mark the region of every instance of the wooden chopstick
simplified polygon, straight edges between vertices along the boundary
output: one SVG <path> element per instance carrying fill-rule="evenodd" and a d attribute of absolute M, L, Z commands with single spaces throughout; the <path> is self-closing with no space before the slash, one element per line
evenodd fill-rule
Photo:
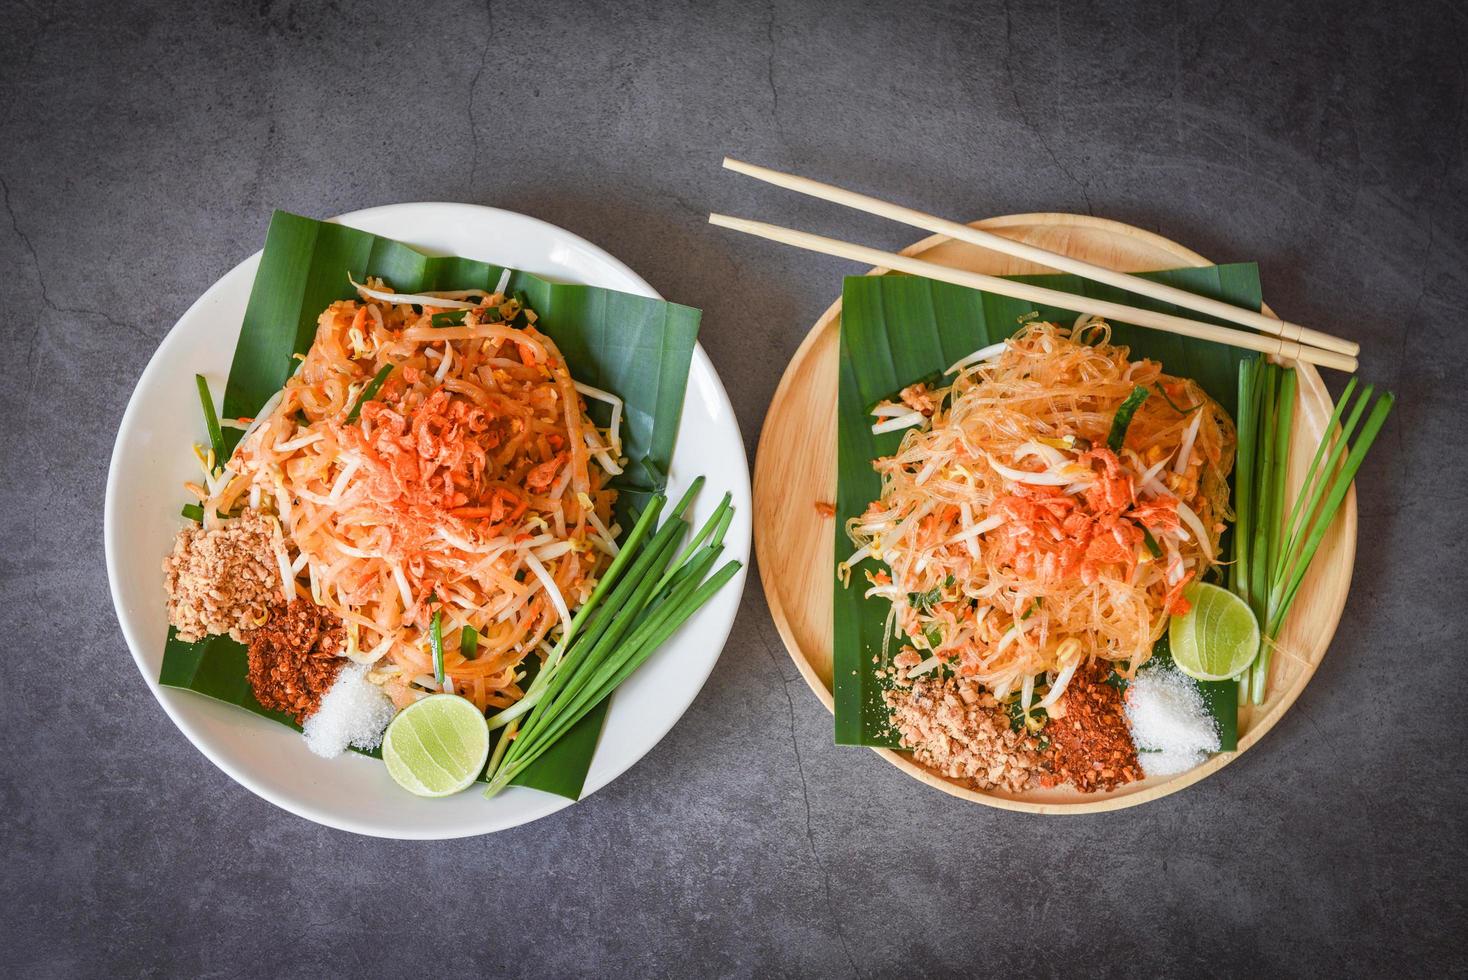
<path fill-rule="evenodd" d="M 1360 352 L 1359 344 L 1316 330 L 1156 282 L 1100 266 L 942 218 L 808 178 L 790 174 L 726 157 L 723 167 L 784 188 L 974 244 L 981 247 L 1209 315 L 1305 345 L 1355 356 Z"/>
<path fill-rule="evenodd" d="M 796 247 L 1003 295 L 1043 305 L 1096 315 L 1108 319 L 1229 345 L 1348 372 L 1357 370 L 1357 358 L 1342 352 L 1318 349 L 1284 337 L 1269 337 L 1115 303 L 964 270 L 770 224 L 713 213 L 709 223 Z"/>

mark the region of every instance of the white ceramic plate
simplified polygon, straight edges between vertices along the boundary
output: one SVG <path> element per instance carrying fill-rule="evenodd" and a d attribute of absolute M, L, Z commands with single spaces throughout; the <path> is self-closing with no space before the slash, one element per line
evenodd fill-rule
<path fill-rule="evenodd" d="M 117 435 L 105 494 L 105 550 L 112 595 L 120 623 L 141 675 L 177 727 L 220 769 L 262 798 L 317 823 L 363 834 L 402 839 L 438 839 L 483 834 L 519 825 L 557 811 L 571 801 L 515 786 L 489 801 L 472 790 L 444 800 L 421 800 L 397 788 L 378 761 L 349 754 L 331 762 L 312 755 L 296 733 L 263 718 L 194 693 L 160 687 L 157 681 L 167 629 L 161 563 L 179 526 L 184 481 L 198 475 L 188 446 L 206 439 L 191 376 L 203 373 L 218 397 L 224 386 L 258 261 L 258 251 L 219 280 L 183 315 L 155 353 L 136 386 Z M 658 294 L 630 269 L 598 247 L 553 225 L 512 212 L 459 203 L 397 204 L 350 213 L 333 220 L 438 253 L 454 254 L 529 271 L 560 281 L 585 283 L 652 297 Z M 586 796 L 612 781 L 653 748 L 692 703 L 718 658 L 735 616 L 745 575 L 743 570 L 616 692 L 585 787 Z M 726 555 L 748 563 L 751 513 L 749 478 L 743 445 L 726 391 L 701 346 L 693 354 L 688 391 L 669 479 L 674 497 L 700 473 L 709 479 L 692 514 L 696 525 L 710 514 L 725 490 L 732 492 L 735 514 L 726 539 Z"/>

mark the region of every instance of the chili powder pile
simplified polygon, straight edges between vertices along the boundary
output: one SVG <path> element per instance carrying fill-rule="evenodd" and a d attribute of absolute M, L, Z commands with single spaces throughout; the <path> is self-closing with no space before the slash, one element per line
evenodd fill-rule
<path fill-rule="evenodd" d="M 248 649 L 248 680 L 255 697 L 264 707 L 290 714 L 299 725 L 316 709 L 347 661 L 340 654 L 344 647 L 344 632 L 340 618 L 305 599 L 298 598 L 288 605 L 278 604 L 271 607 L 265 623 L 246 634 Z"/>
<path fill-rule="evenodd" d="M 1077 671 L 1043 733 L 1050 740 L 1041 762 L 1047 771 L 1040 779 L 1043 786 L 1054 786 L 1069 782 L 1082 792 L 1109 791 L 1143 777 L 1124 712 L 1123 696 L 1118 688 L 1106 682 L 1107 669 L 1093 663 Z"/>

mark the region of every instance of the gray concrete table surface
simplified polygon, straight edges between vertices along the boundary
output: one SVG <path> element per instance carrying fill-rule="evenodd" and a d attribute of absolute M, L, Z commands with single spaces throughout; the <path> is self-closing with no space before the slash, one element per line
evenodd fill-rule
<path fill-rule="evenodd" d="M 1433 975 L 1465 974 L 1465 519 L 1465 114 L 1468 19 L 1457 4 L 1220 3 L 512 3 L 11 3 L 0 30 L 0 329 L 8 379 L 0 388 L 0 633 L 6 640 L 0 757 L 0 972 L 11 976 L 514 975 L 526 976 Z M 1397 391 L 1400 403 L 1360 480 L 1361 544 L 1350 603 L 1326 663 L 1285 720 L 1249 755 L 1188 791 L 1138 809 L 1087 818 L 1042 819 L 968 805 L 924 788 L 866 751 L 833 746 L 831 720 L 788 661 L 752 574 L 731 639 L 703 694 L 656 751 L 601 793 L 544 821 L 495 836 L 448 843 L 392 843 L 323 829 L 258 800 L 210 764 L 167 720 L 134 668 L 111 609 L 101 547 L 103 484 L 116 424 L 142 368 L 175 320 L 213 280 L 260 246 L 273 207 L 322 216 L 393 201 L 438 200 L 496 204 L 557 223 L 611 250 L 669 297 L 705 310 L 703 342 L 731 392 L 750 455 L 784 364 L 854 266 L 708 228 L 708 209 L 748 214 L 895 249 L 918 234 L 720 172 L 724 152 L 833 179 L 957 218 L 1051 210 L 1093 213 L 1154 230 L 1218 260 L 1258 260 L 1268 301 L 1284 315 L 1361 340 L 1363 376 Z"/>

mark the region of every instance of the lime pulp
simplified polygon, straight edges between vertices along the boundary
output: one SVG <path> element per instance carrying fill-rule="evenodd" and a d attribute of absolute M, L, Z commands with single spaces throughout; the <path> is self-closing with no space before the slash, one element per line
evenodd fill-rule
<path fill-rule="evenodd" d="M 483 715 L 473 703 L 457 695 L 437 694 L 418 701 L 397 714 L 386 730 L 382 746 L 382 756 L 390 775 L 401 786 L 420 797 L 443 797 L 461 791 L 471 785 L 484 768 L 489 754 L 489 731 Z"/>
<path fill-rule="evenodd" d="M 1204 583 L 1193 583 L 1182 593 L 1191 606 L 1185 615 L 1171 617 L 1169 625 L 1169 642 L 1173 660 L 1182 672 L 1197 680 L 1214 681 L 1229 679 L 1239 674 L 1251 664 L 1259 650 L 1260 634 L 1256 618 L 1245 601 L 1225 588 Z"/>

